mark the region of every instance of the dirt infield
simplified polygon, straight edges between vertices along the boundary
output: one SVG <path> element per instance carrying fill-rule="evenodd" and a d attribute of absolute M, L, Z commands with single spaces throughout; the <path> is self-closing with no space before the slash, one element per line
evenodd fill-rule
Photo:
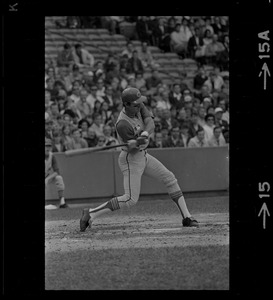
<path fill-rule="evenodd" d="M 133 208 L 109 214 L 95 221 L 92 227 L 84 232 L 79 232 L 79 219 L 82 208 L 75 206 L 65 211 L 61 210 L 46 212 L 45 235 L 45 250 L 46 264 L 45 268 L 46 282 L 46 289 L 228 289 L 229 224 L 228 203 L 228 197 L 222 197 L 209 200 L 191 199 L 188 202 L 189 209 L 200 223 L 200 228 L 185 228 L 181 226 L 181 217 L 175 205 L 165 200 L 142 201 Z M 213 263 L 217 263 L 212 273 L 209 269 L 205 278 L 193 274 L 192 280 L 187 283 L 185 269 L 190 271 L 197 267 L 203 271 L 204 264 L 209 264 L 212 270 Z M 183 281 L 169 280 L 170 276 L 159 285 L 158 279 L 167 276 L 169 267 L 173 270 L 172 277 L 176 277 L 176 268 Z M 182 261 L 188 265 L 181 270 L 176 266 Z M 201 212 L 202 206 L 207 202 L 211 208 L 209 212 L 207 207 Z M 81 280 L 81 272 L 88 274 L 86 280 Z M 138 281 L 132 280 L 138 273 Z M 117 281 L 117 277 L 121 279 L 126 278 L 126 285 L 122 279 Z M 171 258 L 172 263 L 163 262 Z M 160 264 L 156 258 L 161 257 Z M 139 266 L 137 261 L 143 261 Z M 211 260 L 207 260 L 211 254 Z M 134 263 L 138 266 L 133 268 Z M 148 272 L 152 269 L 152 274 Z M 100 273 L 102 278 L 98 277 Z"/>

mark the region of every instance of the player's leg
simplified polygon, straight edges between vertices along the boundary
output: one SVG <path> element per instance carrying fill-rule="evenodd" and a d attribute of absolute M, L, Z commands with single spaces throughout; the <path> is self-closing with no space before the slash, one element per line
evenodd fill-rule
<path fill-rule="evenodd" d="M 147 162 L 144 174 L 160 181 L 164 184 L 171 198 L 176 204 L 181 214 L 183 219 L 182 224 L 185 226 L 198 226 L 198 222 L 193 219 L 188 209 L 186 204 L 185 199 L 179 185 L 178 186 L 177 180 L 173 173 L 166 168 L 161 162 L 149 154 L 147 152 Z"/>
<path fill-rule="evenodd" d="M 119 165 L 121 170 L 123 174 L 124 195 L 110 199 L 110 200 L 95 208 L 84 209 L 80 223 L 81 232 L 85 230 L 95 219 L 104 214 L 113 211 L 117 210 L 124 207 L 128 207 L 132 206 L 136 204 L 139 198 L 140 189 L 141 183 L 141 177 L 143 173 L 145 166 L 145 159 L 144 154 L 140 155 L 136 155 L 132 156 L 126 152 L 121 152 L 119 159 Z"/>
<path fill-rule="evenodd" d="M 54 179 L 57 190 L 60 203 L 59 202 L 59 207 L 62 208 L 67 208 L 68 206 L 65 202 L 64 193 L 65 187 L 64 182 L 62 176 L 58 175 L 54 178 Z"/>

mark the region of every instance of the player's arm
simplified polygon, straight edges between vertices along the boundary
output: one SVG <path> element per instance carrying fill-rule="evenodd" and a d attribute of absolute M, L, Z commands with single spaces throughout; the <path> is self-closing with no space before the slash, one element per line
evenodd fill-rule
<path fill-rule="evenodd" d="M 144 129 L 142 133 L 140 134 L 148 137 L 154 132 L 155 126 L 154 121 L 154 117 L 150 111 L 146 108 L 144 104 L 143 105 L 142 103 L 140 112 L 144 123 Z"/>
<path fill-rule="evenodd" d="M 125 120 L 121 120 L 117 123 L 116 128 L 116 129 L 119 135 L 124 143 L 128 143 L 128 152 L 130 152 L 134 149 L 138 149 L 139 146 L 136 139 L 138 139 L 137 138 L 131 125 Z"/>

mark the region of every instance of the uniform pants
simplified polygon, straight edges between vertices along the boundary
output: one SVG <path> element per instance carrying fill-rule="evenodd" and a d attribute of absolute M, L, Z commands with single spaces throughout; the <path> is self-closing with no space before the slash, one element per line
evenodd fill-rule
<path fill-rule="evenodd" d="M 124 191 L 125 191 L 124 195 L 117 198 L 120 208 L 124 205 L 129 206 L 136 204 L 139 198 L 140 191 L 141 185 L 141 178 L 143 174 L 149 176 L 158 180 L 162 182 L 165 186 L 167 190 L 170 194 L 174 192 L 172 188 L 174 186 L 176 186 L 177 181 L 173 173 L 166 168 L 161 162 L 152 156 L 153 155 L 148 154 L 146 150 L 142 150 L 135 154 L 131 154 L 125 151 L 121 151 L 119 158 L 119 166 L 123 174 Z"/>

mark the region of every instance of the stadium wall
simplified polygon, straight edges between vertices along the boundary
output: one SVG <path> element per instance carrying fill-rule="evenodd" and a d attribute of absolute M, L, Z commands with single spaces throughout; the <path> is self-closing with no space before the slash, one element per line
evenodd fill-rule
<path fill-rule="evenodd" d="M 174 173 L 180 185 L 183 192 L 223 191 L 228 189 L 229 183 L 229 169 L 228 146 L 221 147 L 191 148 L 175 148 L 149 149 L 148 152 L 163 163 L 166 167 Z M 106 197 L 110 197 L 123 194 L 123 177 L 118 165 L 118 159 L 119 151 L 105 151 L 103 152 L 91 153 L 78 156 L 68 157 L 63 153 L 55 153 L 65 184 L 65 195 L 66 199 L 87 199 Z M 143 176 L 142 178 L 141 195 L 149 195 L 162 194 L 167 193 L 164 185 L 149 177 Z M 45 200 L 55 200 L 58 198 L 55 186 L 51 183 L 46 191 Z"/>

